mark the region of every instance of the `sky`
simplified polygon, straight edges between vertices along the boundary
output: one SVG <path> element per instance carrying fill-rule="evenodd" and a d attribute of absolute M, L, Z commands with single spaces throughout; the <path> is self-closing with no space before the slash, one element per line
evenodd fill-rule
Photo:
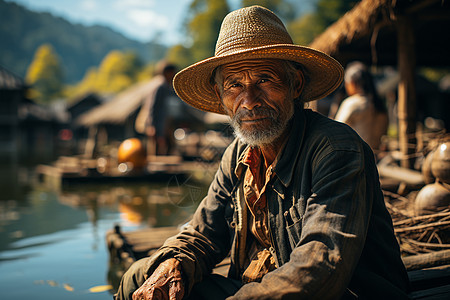
<path fill-rule="evenodd" d="M 159 33 L 160 37 L 159 42 L 168 45 L 173 45 L 182 40 L 181 30 L 182 22 L 189 5 L 193 0 L 8 0 L 8 2 L 14 2 L 34 11 L 43 12 L 49 12 L 56 16 L 62 17 L 71 22 L 86 25 L 103 25 L 111 28 L 123 34 L 127 37 L 138 41 L 145 42 L 149 41 Z M 229 0 L 231 6 L 239 2 L 236 0 Z"/>

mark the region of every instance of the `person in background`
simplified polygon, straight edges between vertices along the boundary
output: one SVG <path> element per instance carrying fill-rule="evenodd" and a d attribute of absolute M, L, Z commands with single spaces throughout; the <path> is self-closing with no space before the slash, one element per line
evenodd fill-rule
<path fill-rule="evenodd" d="M 305 108 L 305 102 L 324 98 L 341 84 L 345 72 L 337 61 L 320 51 L 294 44 L 282 22 L 274 13 L 260 6 L 251 6 L 232 12 L 226 16 L 222 24 L 214 56 L 183 69 L 174 77 L 174 87 L 181 99 L 200 110 L 229 115 L 236 137 L 226 150 L 206 196 L 199 205 L 191 221 L 182 228 L 179 234 L 166 240 L 163 246 L 151 256 L 135 262 L 122 278 L 116 299 L 299 299 L 407 299 L 408 279 L 394 232 L 391 218 L 385 206 L 373 154 L 370 148 L 350 127 Z M 227 277 L 211 274 L 214 267 L 224 259 L 230 254 L 231 263 Z"/>
<path fill-rule="evenodd" d="M 136 130 L 146 135 L 148 139 L 147 150 L 148 154 L 164 155 L 168 155 L 173 147 L 173 128 L 172 124 L 173 114 L 171 110 L 172 103 L 180 102 L 173 88 L 172 82 L 178 68 L 173 64 L 161 60 L 156 66 L 155 76 L 150 83 L 152 86 L 151 90 L 147 96 L 136 120 Z"/>
<path fill-rule="evenodd" d="M 381 137 L 387 133 L 388 125 L 388 117 L 387 110 L 377 93 L 372 76 L 366 66 L 360 62 L 352 62 L 347 67 L 345 72 L 344 81 L 345 89 L 348 96 L 341 104 L 335 116 L 335 120 L 345 123 L 352 127 L 373 150 L 378 150 L 381 143 Z"/>

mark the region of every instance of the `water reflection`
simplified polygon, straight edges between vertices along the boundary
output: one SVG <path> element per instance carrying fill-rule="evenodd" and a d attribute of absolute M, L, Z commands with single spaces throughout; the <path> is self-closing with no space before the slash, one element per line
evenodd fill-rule
<path fill-rule="evenodd" d="M 162 184 L 144 184 L 108 185 L 79 185 L 66 188 L 59 193 L 58 197 L 60 202 L 71 207 L 83 207 L 86 211 L 91 222 L 94 226 L 98 217 L 98 206 L 107 207 L 112 209 L 117 208 L 123 222 L 133 225 L 153 227 L 157 227 L 178 225 L 187 221 L 194 211 L 199 202 L 207 192 L 207 186 L 203 183 L 198 182 L 192 179 L 180 182 L 175 176 L 170 182 Z"/>
<path fill-rule="evenodd" d="M 29 297 L 51 299 L 110 299 L 113 291 L 98 293 L 90 292 L 92 287 L 110 284 L 108 258 L 108 252 L 106 248 L 105 233 L 116 225 L 120 225 L 124 230 L 133 230 L 143 227 L 157 227 L 179 225 L 188 221 L 200 201 L 207 192 L 207 180 L 203 183 L 192 177 L 182 181 L 175 178 L 161 184 L 144 183 L 110 184 L 97 185 L 89 184 L 67 186 L 61 189 L 56 189 L 43 185 L 36 185 L 33 179 L 33 170 L 17 168 L 0 174 L 7 179 L 0 184 L 1 191 L 0 206 L 0 287 L 2 299 L 20 299 Z M 57 282 L 53 286 L 48 282 Z"/>

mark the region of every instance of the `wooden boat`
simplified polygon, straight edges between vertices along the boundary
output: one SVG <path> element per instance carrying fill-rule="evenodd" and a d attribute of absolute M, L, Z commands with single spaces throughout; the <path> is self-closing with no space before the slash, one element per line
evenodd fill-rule
<path fill-rule="evenodd" d="M 106 240 L 110 256 L 110 263 L 115 271 L 114 274 L 110 274 L 110 281 L 118 283 L 120 278 L 123 274 L 131 265 L 135 261 L 150 255 L 160 247 L 167 238 L 176 234 L 180 229 L 176 227 L 150 228 L 127 232 L 122 232 L 119 226 L 117 226 L 106 234 Z M 410 295 L 412 299 L 450 299 L 450 249 L 423 254 L 412 255 L 402 258 L 407 269 L 412 289 Z M 213 272 L 226 276 L 230 262 L 229 257 L 216 266 Z"/>
<path fill-rule="evenodd" d="M 128 163 L 118 163 L 114 160 L 105 158 L 91 159 L 87 159 L 76 156 L 63 156 L 51 165 L 41 165 L 37 166 L 36 171 L 39 183 L 49 183 L 54 186 L 63 186 L 68 184 L 89 183 L 133 182 L 168 182 L 175 179 L 181 182 L 188 178 L 192 173 L 200 171 L 206 174 L 205 169 L 216 171 L 217 165 L 215 162 L 192 161 L 185 161 L 179 156 L 158 156 L 152 157 L 142 168 L 133 168 L 133 165 Z"/>

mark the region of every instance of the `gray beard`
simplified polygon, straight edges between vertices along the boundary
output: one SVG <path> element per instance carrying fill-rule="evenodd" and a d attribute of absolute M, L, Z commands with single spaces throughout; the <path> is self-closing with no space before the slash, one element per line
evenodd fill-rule
<path fill-rule="evenodd" d="M 262 107 L 256 107 L 251 111 L 244 109 L 239 112 L 231 118 L 231 125 L 234 131 L 234 135 L 242 142 L 251 146 L 259 146 L 273 143 L 283 133 L 294 113 L 294 107 L 293 104 L 290 110 L 286 116 L 270 108 Z M 248 115 L 255 115 L 268 117 L 270 122 L 269 126 L 254 126 L 249 130 L 242 129 L 241 124 L 241 119 Z"/>

